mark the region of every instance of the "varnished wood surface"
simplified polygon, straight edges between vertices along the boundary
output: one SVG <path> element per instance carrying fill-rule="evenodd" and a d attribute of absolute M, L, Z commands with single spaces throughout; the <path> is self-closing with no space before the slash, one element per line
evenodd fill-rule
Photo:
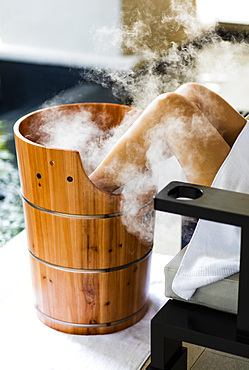
<path fill-rule="evenodd" d="M 56 111 L 68 116 L 83 109 L 89 109 L 98 125 L 105 125 L 107 129 L 119 124 L 130 107 L 112 104 L 77 104 L 51 108 L 44 110 L 35 112 L 19 120 L 16 124 L 14 129 L 22 191 L 24 197 L 30 202 L 37 206 L 57 212 L 81 215 L 98 215 L 121 212 L 122 196 L 109 194 L 98 189 L 90 180 L 86 174 L 78 151 L 48 148 L 39 144 L 39 133 L 38 128 L 50 114 L 54 115 Z M 88 322 L 92 320 L 105 322 L 114 321 L 124 318 L 139 310 L 144 304 L 148 297 L 149 258 L 145 261 L 134 266 L 114 273 L 98 274 L 76 274 L 64 271 L 59 271 L 43 265 L 32 258 L 32 274 L 35 298 L 38 307 L 43 313 L 60 320 L 72 322 Z M 34 255 L 43 260 L 56 265 L 72 268 L 83 269 L 97 269 L 110 268 L 131 263 L 144 257 L 152 248 L 152 244 L 140 240 L 134 235 L 128 232 L 122 222 L 122 217 L 93 220 L 76 219 L 63 217 L 46 213 L 36 209 L 24 202 L 24 207 L 29 248 Z M 29 131 L 29 124 L 37 128 L 33 137 L 25 137 Z M 89 291 L 95 293 L 91 304 L 85 305 L 89 300 Z M 138 215 L 142 223 L 142 216 L 153 206 L 149 206 Z M 102 333 L 111 331 L 107 329 L 93 329 L 94 333 Z M 110 302 L 110 307 L 105 307 L 104 302 Z M 123 327 L 123 323 L 113 330 L 118 330 Z M 70 327 L 65 327 L 65 332 L 71 332 Z M 72 177 L 73 181 L 68 182 L 68 176 Z M 61 329 L 56 323 L 53 328 Z M 131 287 L 127 290 L 128 280 Z M 134 268 L 138 271 L 135 275 Z M 136 322 L 132 318 L 131 323 Z"/>
<path fill-rule="evenodd" d="M 45 109 L 32 113 L 21 119 L 16 123 L 14 129 L 18 158 L 19 170 L 21 174 L 21 183 L 24 196 L 31 202 L 41 207 L 60 212 L 76 214 L 97 214 L 118 212 L 120 201 L 120 196 L 113 195 L 104 192 L 100 190 L 91 182 L 86 174 L 78 151 L 72 150 L 64 150 L 53 148 L 49 148 L 39 144 L 40 134 L 39 127 L 46 122 L 46 121 L 62 114 L 69 117 L 76 113 L 78 114 L 86 109 L 92 111 L 92 120 L 96 119 L 98 125 L 101 125 L 100 119 L 104 120 L 103 125 L 108 128 L 114 127 L 120 123 L 124 117 L 125 112 L 130 111 L 130 107 L 112 104 L 89 104 L 85 104 L 67 105 Z M 73 178 L 72 182 L 67 181 L 68 176 Z M 32 127 L 33 132 L 31 135 L 29 127 Z M 39 178 L 36 177 L 40 174 Z"/>
<path fill-rule="evenodd" d="M 77 334 L 86 334 L 111 333 L 129 326 L 141 319 L 146 312 L 146 304 L 148 300 L 149 277 L 150 263 L 151 255 L 147 259 L 133 266 L 119 271 L 103 273 L 89 273 L 83 274 L 61 271 L 45 266 L 31 257 L 33 287 L 35 292 L 35 306 L 43 313 L 51 317 L 68 323 L 91 324 L 103 324 L 110 323 L 124 319 L 144 308 L 141 312 L 123 323 L 100 328 L 81 328 L 68 325 L 64 326 L 38 315 L 42 321 L 59 330 Z"/>

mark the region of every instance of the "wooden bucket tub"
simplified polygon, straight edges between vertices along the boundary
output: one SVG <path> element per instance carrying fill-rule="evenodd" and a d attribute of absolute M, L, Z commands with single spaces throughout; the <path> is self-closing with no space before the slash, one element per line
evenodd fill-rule
<path fill-rule="evenodd" d="M 65 116 L 85 109 L 91 112 L 92 118 L 96 123 L 111 127 L 119 124 L 130 107 L 112 104 L 86 104 L 67 105 L 44 109 L 32 113 L 18 120 L 14 127 L 14 131 L 21 185 L 30 258 L 35 307 L 40 321 L 57 330 L 74 334 L 101 334 L 115 332 L 134 324 L 142 318 L 147 310 L 150 267 L 152 244 L 142 242 L 134 235 L 128 232 L 122 222 L 121 204 L 122 196 L 109 194 L 98 189 L 90 180 L 86 174 L 78 151 L 50 148 L 39 144 L 39 126 L 44 123 L 44 110 L 46 114 L 46 121 L 56 110 Z M 36 133 L 31 136 L 28 135 L 30 126 L 37 128 Z M 154 206 L 151 205 L 142 209 L 141 216 Z M 109 118 L 101 122 L 104 112 Z"/>

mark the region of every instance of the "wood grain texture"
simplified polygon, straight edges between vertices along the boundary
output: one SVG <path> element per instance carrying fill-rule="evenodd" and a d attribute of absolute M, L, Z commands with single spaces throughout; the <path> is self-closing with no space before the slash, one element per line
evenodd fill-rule
<path fill-rule="evenodd" d="M 47 147 L 39 144 L 40 135 L 39 126 L 59 113 L 70 120 L 72 115 L 86 109 L 91 112 L 92 118 L 96 124 L 108 129 L 119 124 L 130 107 L 112 104 L 94 104 L 87 103 L 60 106 L 37 111 L 22 118 L 15 124 L 14 130 L 22 192 L 23 196 L 34 205 L 55 212 L 79 215 L 97 215 L 117 213 L 121 211 L 122 196 L 103 192 L 92 183 L 86 174 L 79 153 L 73 150 L 65 150 Z M 32 277 L 36 307 L 44 314 L 58 320 L 82 324 L 97 323 L 106 323 L 121 320 L 141 310 L 148 300 L 148 291 L 150 264 L 150 255 L 143 261 L 115 272 L 83 274 L 58 270 L 44 264 L 31 257 Z M 152 244 L 138 239 L 136 235 L 129 233 L 122 222 L 122 216 L 100 219 L 82 219 L 62 217 L 56 214 L 50 214 L 37 209 L 24 202 L 24 208 L 29 248 L 34 255 L 42 260 L 55 265 L 75 269 L 109 269 L 132 263 L 142 258 L 152 250 Z M 134 323 L 144 315 L 146 308 L 140 314 L 122 324 L 100 328 L 87 329 L 61 325 L 50 321 L 38 314 L 39 318 L 46 324 L 58 330 L 78 334 L 102 334 L 120 330 Z M 143 215 L 151 209 L 151 205 L 138 213 L 138 217 L 142 219 Z M 66 179 L 70 176 L 74 180 L 70 182 Z M 34 129 L 30 137 L 30 127 Z"/>
<path fill-rule="evenodd" d="M 144 307 L 141 313 L 123 323 L 100 328 L 80 328 L 73 325 L 65 326 L 61 325 L 39 315 L 41 320 L 55 329 L 76 334 L 92 334 L 111 333 L 129 326 L 139 320 L 146 312 L 146 305 L 148 298 L 150 258 L 119 271 L 104 273 L 91 273 L 83 274 L 61 271 L 45 266 L 31 257 L 32 275 L 33 285 L 35 293 L 35 305 L 39 311 L 53 318 L 70 323 L 87 324 L 103 324 L 112 323 L 126 318 L 137 312 Z"/>

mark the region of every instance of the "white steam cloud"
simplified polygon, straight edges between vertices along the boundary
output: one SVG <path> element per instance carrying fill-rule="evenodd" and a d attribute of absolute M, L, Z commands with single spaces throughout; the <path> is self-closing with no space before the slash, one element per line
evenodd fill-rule
<path fill-rule="evenodd" d="M 181 127 L 186 124 L 177 112 L 173 112 L 177 117 L 166 117 L 160 122 L 155 121 L 156 125 L 146 133 L 146 140 L 148 147 L 146 154 L 146 162 L 147 171 L 144 172 L 139 168 L 131 163 L 121 170 L 121 174 L 125 183 L 116 193 L 122 193 L 122 210 L 124 213 L 123 222 L 128 230 L 136 235 L 145 243 L 151 243 L 153 239 L 154 226 L 152 198 L 163 185 L 167 182 L 174 179 L 175 170 L 172 168 L 171 159 L 172 155 L 168 145 L 169 137 L 173 134 L 181 135 Z M 91 119 L 90 113 L 86 111 L 82 111 L 79 113 L 64 114 L 55 110 L 55 112 L 50 110 L 49 113 L 44 112 L 43 123 L 39 128 L 38 137 L 37 142 L 42 145 L 56 148 L 77 150 L 80 154 L 83 166 L 87 175 L 90 175 L 113 147 L 118 140 L 128 129 L 140 114 L 140 111 L 133 110 L 127 113 L 119 126 L 111 129 L 101 128 L 96 125 Z M 208 138 L 208 133 L 203 129 L 202 133 L 203 138 Z M 193 117 L 193 126 L 198 125 L 197 117 Z M 34 135 L 31 130 L 28 137 L 34 140 Z M 187 131 L 185 139 L 189 136 L 192 137 L 193 133 Z M 115 173 L 115 163 L 112 169 Z M 141 206 L 148 204 L 149 204 L 141 209 Z M 106 117 L 101 119 L 105 121 Z"/>
<path fill-rule="evenodd" d="M 92 121 L 91 113 L 86 110 L 82 110 L 77 113 L 67 113 L 66 115 L 56 109 L 54 112 L 50 110 L 47 114 L 44 110 L 43 117 L 43 124 L 39 126 L 38 133 L 39 139 L 35 141 L 44 146 L 63 149 L 77 150 L 80 154 L 84 169 L 87 175 L 90 175 L 103 159 L 122 135 L 123 135 L 140 114 L 139 110 L 133 110 L 127 113 L 120 125 L 111 129 L 107 129 L 106 127 L 99 127 L 96 123 Z M 34 132 L 37 128 L 30 126 L 30 131 L 27 136 L 32 140 L 34 136 Z M 102 121 L 105 121 L 108 117 L 103 115 Z M 100 119 L 100 113 L 98 115 Z"/>
<path fill-rule="evenodd" d="M 30 126 L 26 137 L 42 145 L 55 148 L 77 150 L 80 154 L 83 166 L 87 175 L 90 175 L 112 148 L 119 138 L 125 133 L 141 112 L 137 110 L 133 110 L 127 113 L 120 125 L 111 129 L 101 128 L 92 121 L 90 113 L 84 110 L 79 113 L 73 113 L 65 115 L 61 112 L 49 110 L 48 114 L 45 110 L 42 118 L 43 124 L 39 128 Z M 149 201 L 156 192 L 158 183 L 158 177 L 157 168 L 159 163 L 156 158 L 162 154 L 162 150 L 157 151 L 156 157 L 152 150 L 148 150 L 147 160 L 151 170 L 144 174 L 131 165 L 123 169 L 123 175 L 124 179 L 133 178 L 116 192 L 123 194 L 122 210 L 126 215 L 123 219 L 124 223 L 129 231 L 136 234 L 142 239 L 144 243 L 150 243 L 153 239 L 154 222 L 153 219 L 153 205 L 151 204 L 143 209 L 138 213 L 140 207 Z M 158 141 L 161 135 L 158 131 L 153 138 Z M 136 175 L 133 174 L 136 170 Z"/>
<path fill-rule="evenodd" d="M 184 83 L 193 81 L 200 82 L 199 78 L 204 78 L 204 72 L 214 75 L 233 74 L 237 67 L 236 54 L 248 48 L 248 44 L 223 41 L 212 28 L 203 29 L 190 8 L 178 0 L 172 0 L 170 15 L 162 13 L 155 19 L 151 20 L 149 12 L 145 17 L 140 15 L 145 9 L 135 11 L 130 27 L 124 25 L 122 29 L 112 26 L 94 30 L 96 37 L 96 44 L 99 49 L 111 47 L 123 43 L 123 47 L 130 52 L 135 52 L 141 60 L 132 70 L 124 71 L 109 69 L 95 68 L 88 73 L 84 72 L 83 79 L 100 84 L 105 87 L 112 87 L 113 95 L 124 102 L 143 109 L 157 96 L 162 93 L 174 90 Z M 137 209 L 151 198 L 153 194 L 170 180 L 174 179 L 174 169 L 172 165 L 170 152 L 167 146 L 166 137 L 161 126 L 148 135 L 150 145 L 147 154 L 147 167 L 151 169 L 145 173 L 137 172 L 136 168 L 129 167 L 125 169 L 126 173 L 136 172 L 136 177 L 131 175 L 132 180 L 127 182 L 122 189 L 123 199 L 123 210 L 128 214 L 124 218 L 124 222 L 129 231 L 133 232 L 140 236 L 143 240 L 151 242 L 153 235 L 152 206 L 145 207 L 143 223 L 137 214 Z M 92 122 L 89 114 L 87 112 L 70 118 L 61 116 L 57 120 L 49 121 L 41 127 L 43 131 L 41 144 L 53 147 L 67 149 L 75 149 L 79 151 L 85 171 L 88 175 L 94 170 L 122 135 L 130 126 L 136 117 L 131 114 L 127 116 L 119 127 L 109 131 L 103 130 Z M 170 42 L 165 37 L 165 31 L 169 26 L 171 33 L 184 32 L 185 40 L 182 44 Z M 150 40 L 154 34 L 150 25 L 157 22 L 157 34 L 153 36 L 158 38 L 165 49 L 155 50 L 150 48 Z M 180 130 L 182 124 L 176 117 L 171 121 L 174 128 Z M 60 104 L 60 95 L 46 105 L 53 105 Z M 208 136 L 208 132 L 202 132 L 203 136 Z M 105 42 L 108 36 L 109 45 Z M 214 54 L 216 59 L 214 64 Z"/>

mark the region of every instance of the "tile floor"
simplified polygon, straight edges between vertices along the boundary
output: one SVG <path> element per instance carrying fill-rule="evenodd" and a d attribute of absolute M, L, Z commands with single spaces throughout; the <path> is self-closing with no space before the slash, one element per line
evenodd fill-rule
<path fill-rule="evenodd" d="M 249 370 L 249 360 L 241 357 L 228 354 L 210 349 L 193 345 L 186 343 L 182 344 L 188 348 L 188 364 L 187 369 L 190 370 Z M 150 357 L 143 366 L 140 370 L 145 370 L 150 363 Z"/>

